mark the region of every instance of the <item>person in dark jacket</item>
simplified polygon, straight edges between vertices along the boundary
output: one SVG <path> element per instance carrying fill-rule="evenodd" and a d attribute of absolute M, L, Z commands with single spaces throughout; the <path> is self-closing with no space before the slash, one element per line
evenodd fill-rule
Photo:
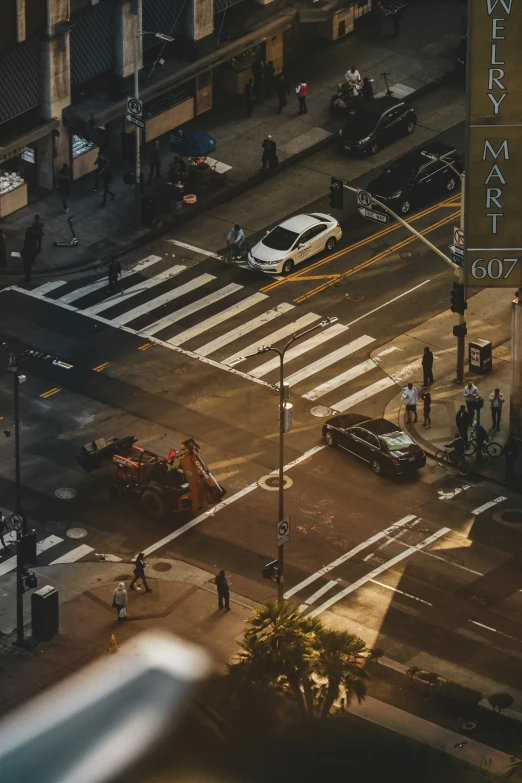
<path fill-rule="evenodd" d="M 35 240 L 36 247 L 38 255 L 41 251 L 42 239 L 44 235 L 44 225 L 41 221 L 39 215 L 35 215 L 33 222 L 30 227 Z"/>
<path fill-rule="evenodd" d="M 429 347 L 425 347 L 423 356 L 422 360 L 423 376 L 423 387 L 427 387 L 428 385 L 433 384 L 433 354 Z"/>
<path fill-rule="evenodd" d="M 287 104 L 287 97 L 290 91 L 289 86 L 283 74 L 280 75 L 276 83 L 276 92 L 278 96 L 279 102 L 278 110 L 277 114 L 281 114 L 283 109 Z"/>
<path fill-rule="evenodd" d="M 31 279 L 32 269 L 35 262 L 37 252 L 36 251 L 36 246 L 32 238 L 27 239 L 26 235 L 26 240 L 22 249 L 21 254 L 26 283 L 29 283 Z"/>
<path fill-rule="evenodd" d="M 466 409 L 466 405 L 461 405 L 459 410 L 456 415 L 456 423 L 457 429 L 460 435 L 467 443 L 468 441 L 468 429 L 471 423 L 471 418 L 469 414 Z"/>
<path fill-rule="evenodd" d="M 262 155 L 262 169 L 265 170 L 267 166 L 267 164 L 270 169 L 276 166 L 277 157 L 276 152 L 276 144 L 271 135 L 269 133 L 262 143 L 263 152 Z"/>
<path fill-rule="evenodd" d="M 272 61 L 268 61 L 265 65 L 264 72 L 264 82 L 265 94 L 268 99 L 272 97 L 274 89 L 275 75 L 275 69 Z"/>
<path fill-rule="evenodd" d="M 255 106 L 256 100 L 254 89 L 254 81 L 251 77 L 248 82 L 245 86 L 245 97 L 247 112 L 247 116 L 250 117 Z"/>
<path fill-rule="evenodd" d="M 58 189 L 62 201 L 64 212 L 67 214 L 69 210 L 68 205 L 67 198 L 71 193 L 71 173 L 68 165 L 64 164 L 60 170 L 58 176 Z"/>
<path fill-rule="evenodd" d="M 102 171 L 100 175 L 102 179 L 103 187 L 103 200 L 99 207 L 104 207 L 106 203 L 107 195 L 110 195 L 112 200 L 116 199 L 116 194 L 110 190 L 110 185 L 112 182 L 112 173 L 111 173 L 108 165 L 106 165 Z"/>
<path fill-rule="evenodd" d="M 7 263 L 7 249 L 6 236 L 3 230 L 0 228 L 0 267 L 5 267 Z"/>
<path fill-rule="evenodd" d="M 215 583 L 217 587 L 218 599 L 218 607 L 220 610 L 223 609 L 223 602 L 225 607 L 225 611 L 229 611 L 229 584 L 227 579 L 225 575 L 225 571 L 221 570 L 215 578 Z"/>
<path fill-rule="evenodd" d="M 254 81 L 253 86 L 254 93 L 256 96 L 261 94 L 263 89 L 263 66 L 261 60 L 257 59 L 252 65 L 251 69 L 252 71 Z"/>
<path fill-rule="evenodd" d="M 143 553 L 139 553 L 137 557 L 135 562 L 134 577 L 130 585 L 130 589 L 141 589 L 139 587 L 135 588 L 135 584 L 140 578 L 142 582 L 146 589 L 146 592 L 152 592 L 147 583 L 144 570 L 147 565 Z"/>
<path fill-rule="evenodd" d="M 519 447 L 517 443 L 513 438 L 509 438 L 504 447 L 505 469 L 505 480 L 508 481 L 512 479 L 514 467 L 519 456 Z"/>
<path fill-rule="evenodd" d="M 392 21 L 394 33 L 394 37 L 399 37 L 399 32 L 400 25 L 402 18 L 402 13 L 400 9 L 397 9 L 392 16 Z"/>
<path fill-rule="evenodd" d="M 374 99 L 373 88 L 372 83 L 368 77 L 363 77 L 363 84 L 361 92 L 361 96 L 363 100 L 370 102 Z"/>
<path fill-rule="evenodd" d="M 149 171 L 149 184 L 153 178 L 154 170 L 156 173 L 155 179 L 159 178 L 160 174 L 161 159 L 159 149 L 159 144 L 158 140 L 155 140 L 154 145 L 149 161 L 150 170 Z"/>
<path fill-rule="evenodd" d="M 108 271 L 108 275 L 109 289 L 111 293 L 118 291 L 123 295 L 123 290 L 118 280 L 118 277 L 121 276 L 121 267 L 120 263 L 118 259 L 112 256 L 109 266 Z"/>
<path fill-rule="evenodd" d="M 95 165 L 97 166 L 95 177 L 93 192 L 97 192 L 98 186 L 102 171 L 105 167 L 109 165 L 109 162 L 106 156 L 101 152 L 100 152 L 95 161 Z"/>

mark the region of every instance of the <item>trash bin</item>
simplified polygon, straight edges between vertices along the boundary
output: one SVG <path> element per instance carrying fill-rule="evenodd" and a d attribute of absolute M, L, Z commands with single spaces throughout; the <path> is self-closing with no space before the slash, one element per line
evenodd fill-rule
<path fill-rule="evenodd" d="M 58 593 L 57 588 L 47 585 L 32 594 L 31 599 L 31 619 L 33 636 L 41 640 L 46 641 L 50 640 L 58 631 L 59 625 L 59 616 Z"/>
<path fill-rule="evenodd" d="M 492 345 L 491 341 L 479 339 L 469 343 L 469 368 L 470 372 L 481 374 L 484 374 L 492 370 Z"/>

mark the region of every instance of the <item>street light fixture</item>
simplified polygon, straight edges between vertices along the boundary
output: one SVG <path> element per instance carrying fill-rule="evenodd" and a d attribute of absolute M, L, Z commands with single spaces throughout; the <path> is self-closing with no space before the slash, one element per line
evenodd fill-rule
<path fill-rule="evenodd" d="M 317 330 L 334 324 L 338 321 L 338 317 L 327 317 L 320 322 L 307 330 L 293 335 L 281 350 L 273 345 L 261 346 L 255 351 L 244 356 L 239 356 L 228 362 L 228 366 L 233 367 L 256 355 L 272 352 L 278 354 L 280 375 L 279 382 L 279 456 L 278 479 L 278 524 L 283 521 L 284 515 L 283 474 L 284 464 L 284 433 L 289 430 L 291 425 L 285 428 L 285 405 L 289 387 L 284 381 L 284 357 L 290 346 L 298 340 Z M 284 544 L 278 544 L 278 602 L 282 602 L 284 595 Z"/>
<path fill-rule="evenodd" d="M 158 32 L 140 31 L 138 27 L 138 14 L 136 14 L 134 30 L 134 97 L 139 100 L 139 63 L 138 42 L 139 38 L 145 35 L 153 35 L 157 38 L 166 42 L 172 42 L 176 39 L 168 35 Z M 135 126 L 135 201 L 137 227 L 141 227 L 141 172 L 140 149 L 140 128 Z"/>
<path fill-rule="evenodd" d="M 22 508 L 21 497 L 20 435 L 19 396 L 19 386 L 26 381 L 26 376 L 19 374 L 19 361 L 26 357 L 43 360 L 69 370 L 73 366 L 63 362 L 56 356 L 42 351 L 27 349 L 16 356 L 7 342 L 1 342 L 0 346 L 8 353 L 8 371 L 13 373 L 14 408 L 15 450 L 15 513 L 21 520 L 21 527 L 17 531 L 16 549 L 17 555 L 16 571 L 17 583 L 16 601 L 17 623 L 17 631 L 16 646 L 24 647 L 23 599 L 24 587 L 24 556 L 22 539 L 26 536 L 28 532 L 26 515 Z"/>

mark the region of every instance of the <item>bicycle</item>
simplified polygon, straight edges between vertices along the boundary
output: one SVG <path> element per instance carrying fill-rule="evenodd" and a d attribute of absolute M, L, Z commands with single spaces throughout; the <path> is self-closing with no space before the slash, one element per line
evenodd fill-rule
<path fill-rule="evenodd" d="M 444 448 L 437 451 L 435 455 L 435 460 L 440 467 L 452 466 L 463 476 L 468 475 L 470 471 L 470 467 L 464 456 L 457 454 L 455 451 Z"/>
<path fill-rule="evenodd" d="M 497 458 L 502 456 L 504 452 L 502 445 L 492 441 L 488 438 L 482 442 L 482 454 L 492 458 Z M 476 436 L 474 432 L 472 432 L 464 453 L 467 456 L 474 456 L 476 453 Z"/>
<path fill-rule="evenodd" d="M 223 262 L 228 265 L 239 265 L 247 262 L 248 254 L 250 251 L 250 245 L 245 241 L 239 251 L 234 241 L 230 240 L 227 240 L 227 247 L 221 255 Z"/>

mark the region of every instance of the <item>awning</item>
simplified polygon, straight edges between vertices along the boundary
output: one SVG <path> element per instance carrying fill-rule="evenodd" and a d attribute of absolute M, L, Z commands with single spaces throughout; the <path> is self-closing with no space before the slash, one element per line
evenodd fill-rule
<path fill-rule="evenodd" d="M 5 161 L 22 153 L 29 144 L 47 135 L 60 126 L 60 119 L 54 118 L 51 120 L 43 121 L 39 124 L 8 140 L 2 140 L 0 147 L 0 164 Z"/>

